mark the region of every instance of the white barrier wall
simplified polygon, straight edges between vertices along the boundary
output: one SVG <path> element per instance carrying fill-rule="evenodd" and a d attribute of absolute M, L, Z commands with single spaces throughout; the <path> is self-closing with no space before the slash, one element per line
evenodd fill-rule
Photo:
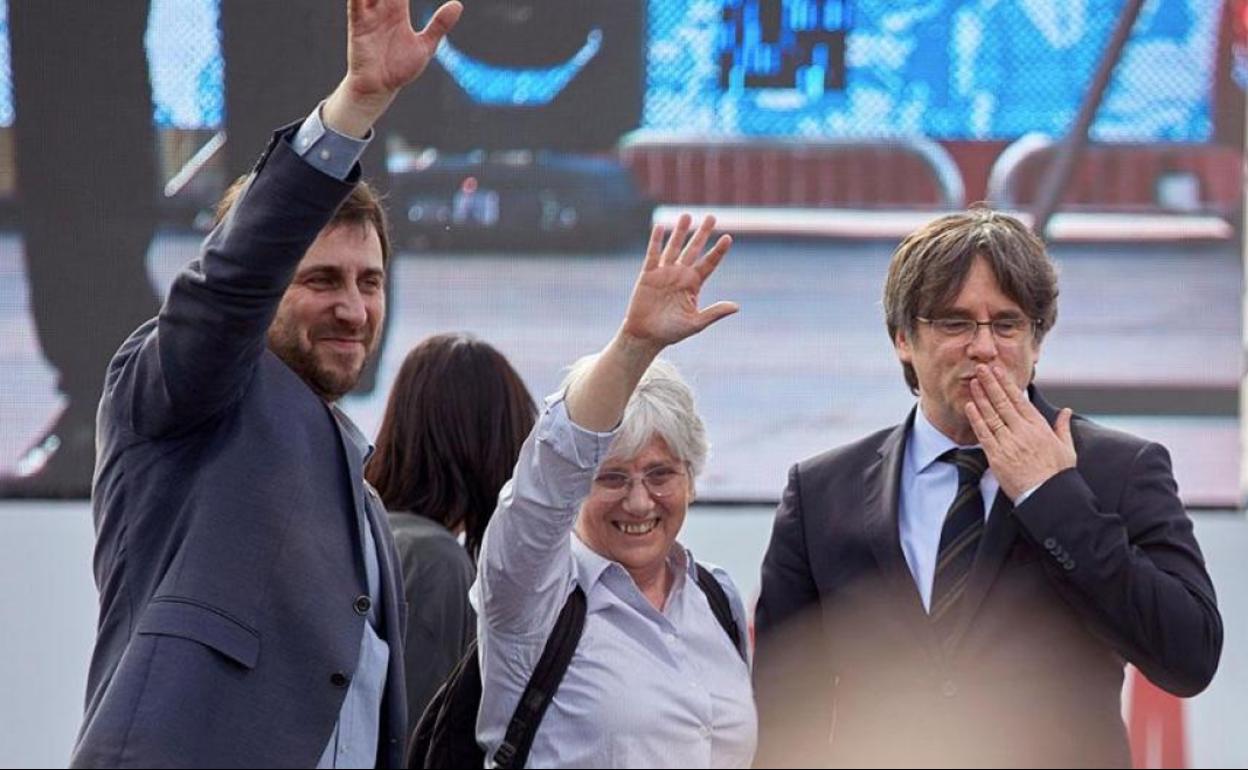
<path fill-rule="evenodd" d="M 89 508 L 85 503 L 5 503 L 0 506 L 0 767 L 28 768 L 65 767 L 78 728 L 97 609 L 91 566 L 93 539 Z M 1200 515 L 1196 520 L 1197 534 L 1211 570 L 1225 623 L 1226 644 L 1219 673 L 1210 689 L 1187 704 L 1188 761 L 1191 767 L 1248 767 L 1248 733 L 1242 729 L 1248 717 L 1248 558 L 1248 518 L 1229 513 Z M 759 566 L 769 538 L 772 510 L 761 508 L 721 508 L 696 506 L 690 513 L 682 539 L 700 559 L 725 566 L 748 598 L 757 594 Z"/>

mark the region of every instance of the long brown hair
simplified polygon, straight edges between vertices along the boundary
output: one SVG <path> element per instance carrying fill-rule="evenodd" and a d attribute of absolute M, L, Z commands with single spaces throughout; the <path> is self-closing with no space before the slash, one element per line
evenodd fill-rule
<path fill-rule="evenodd" d="M 475 562 L 501 487 L 511 477 L 521 446 L 534 425 L 537 407 L 522 380 L 504 356 L 488 344 L 466 334 L 442 334 L 426 338 L 408 354 L 393 385 L 373 453 L 365 469 L 365 478 L 375 487 L 388 510 L 423 515 L 454 531 L 463 526 L 467 549 Z"/>

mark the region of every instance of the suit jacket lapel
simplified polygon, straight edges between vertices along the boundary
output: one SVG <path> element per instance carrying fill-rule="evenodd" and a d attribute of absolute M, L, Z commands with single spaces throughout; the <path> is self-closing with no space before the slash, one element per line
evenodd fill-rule
<path fill-rule="evenodd" d="M 370 501 L 365 507 L 377 546 L 382 581 L 382 612 L 383 632 L 390 649 L 386 696 L 382 704 L 389 721 L 389 730 L 384 732 L 391 744 L 388 748 L 393 752 L 396 746 L 401 746 L 408 722 L 406 699 L 401 694 L 400 684 L 406 681 L 406 666 L 403 642 L 406 632 L 406 611 L 399 609 L 406 606 L 405 588 L 397 561 L 397 550 L 384 505 L 377 491 L 370 484 L 360 479 Z M 383 755 L 388 747 L 382 747 Z"/>
<path fill-rule="evenodd" d="M 397 550 L 381 498 L 374 488 L 366 482 L 362 482 L 372 503 L 364 507 L 377 545 L 383 595 L 383 620 L 385 624 L 387 639 L 390 643 L 401 638 L 404 631 L 404 618 L 400 617 L 399 606 L 406 601 L 400 595 L 404 590 L 402 580 L 396 560 Z"/>
<path fill-rule="evenodd" d="M 1051 426 L 1055 423 L 1058 414 L 1058 410 L 1046 401 L 1035 385 L 1030 385 L 1028 388 L 1029 397 L 1033 404 Z"/>
<path fill-rule="evenodd" d="M 353 522 L 369 527 L 377 547 L 377 554 L 382 590 L 382 611 L 381 618 L 387 637 L 401 638 L 403 622 L 399 615 L 400 597 L 396 594 L 403 590 L 395 559 L 396 552 L 393 539 L 380 497 L 363 479 L 363 458 L 342 425 L 338 423 L 337 428 L 346 458 L 351 489 Z M 359 575 L 362 587 L 367 590 L 367 579 L 363 563 L 364 532 L 359 532 Z M 366 494 L 372 496 L 373 504 L 368 504 Z"/>
<path fill-rule="evenodd" d="M 364 534 L 360 529 L 361 524 L 368 521 L 364 508 L 363 471 L 363 458 L 359 455 L 360 450 L 348 435 L 346 430 L 335 414 L 336 407 L 329 407 L 331 417 L 335 422 L 335 428 L 341 443 L 347 466 L 347 478 L 350 488 L 351 506 L 349 510 L 351 529 L 356 535 L 356 552 L 357 576 L 360 588 L 367 592 L 368 584 L 363 554 L 364 542 Z"/>
<path fill-rule="evenodd" d="M 394 764 L 401 760 L 401 749 L 407 725 L 407 706 L 401 687 L 406 678 L 403 642 L 406 618 L 400 607 L 406 600 L 401 596 L 404 589 L 397 562 L 397 552 L 383 503 L 376 491 L 364 480 L 363 469 L 365 458 L 347 432 L 347 428 L 333 413 L 338 407 L 330 408 L 346 459 L 352 504 L 350 511 L 357 537 L 358 580 L 363 591 L 368 592 L 367 572 L 364 562 L 365 533 L 359 527 L 368 527 L 376 547 L 381 592 L 379 633 L 389 646 L 389 661 L 383 701 L 382 740 L 387 743 L 379 748 L 379 757 L 387 757 L 387 762 Z"/>
<path fill-rule="evenodd" d="M 864 473 L 864 529 L 873 553 L 877 561 L 894 604 L 910 626 L 924 649 L 930 651 L 935 639 L 917 588 L 901 549 L 898 518 L 900 483 L 906 440 L 914 419 L 913 410 L 907 420 L 890 434 L 881 445 L 877 456 Z"/>

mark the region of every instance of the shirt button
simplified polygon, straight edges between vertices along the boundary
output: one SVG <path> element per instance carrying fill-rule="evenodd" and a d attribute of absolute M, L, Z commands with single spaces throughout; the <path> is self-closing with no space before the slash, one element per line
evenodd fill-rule
<path fill-rule="evenodd" d="M 702 725 L 699 730 L 700 737 L 704 738 L 709 738 L 711 734 L 711 727 L 704 725 Z"/>
<path fill-rule="evenodd" d="M 951 680 L 946 680 L 942 685 L 941 692 L 947 698 L 952 698 L 957 695 L 958 691 L 957 685 Z"/>
<path fill-rule="evenodd" d="M 335 672 L 330 676 L 330 681 L 333 686 L 339 688 L 344 688 L 349 684 L 350 678 L 342 672 Z"/>
<path fill-rule="evenodd" d="M 353 606 L 356 613 L 362 616 L 368 614 L 372 606 L 372 602 L 371 598 L 365 595 L 361 595 L 354 600 Z"/>

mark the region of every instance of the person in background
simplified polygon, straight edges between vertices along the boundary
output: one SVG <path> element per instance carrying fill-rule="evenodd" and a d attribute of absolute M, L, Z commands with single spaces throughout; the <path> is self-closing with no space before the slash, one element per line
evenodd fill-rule
<path fill-rule="evenodd" d="M 503 484 L 510 478 L 524 440 L 533 427 L 537 407 L 517 372 L 502 354 L 487 343 L 465 334 L 440 334 L 425 339 L 408 354 L 394 382 L 365 476 L 385 505 L 399 555 L 404 589 L 409 608 L 405 650 L 409 735 L 432 697 L 474 637 L 476 618 L 468 602 L 468 590 L 474 578 L 476 557 Z"/>
<path fill-rule="evenodd" d="M 130 332 L 159 309 L 159 300 L 145 270 L 149 246 L 158 223 L 156 133 L 144 41 L 149 11 L 147 2 L 83 3 L 72 0 L 12 0 L 7 6 L 15 117 L 12 135 L 23 250 L 32 320 L 43 357 L 55 372 L 64 407 L 29 444 L 11 468 L 0 468 L 0 497 L 86 498 L 90 495 L 95 461 L 96 411 L 110 358 Z"/>

